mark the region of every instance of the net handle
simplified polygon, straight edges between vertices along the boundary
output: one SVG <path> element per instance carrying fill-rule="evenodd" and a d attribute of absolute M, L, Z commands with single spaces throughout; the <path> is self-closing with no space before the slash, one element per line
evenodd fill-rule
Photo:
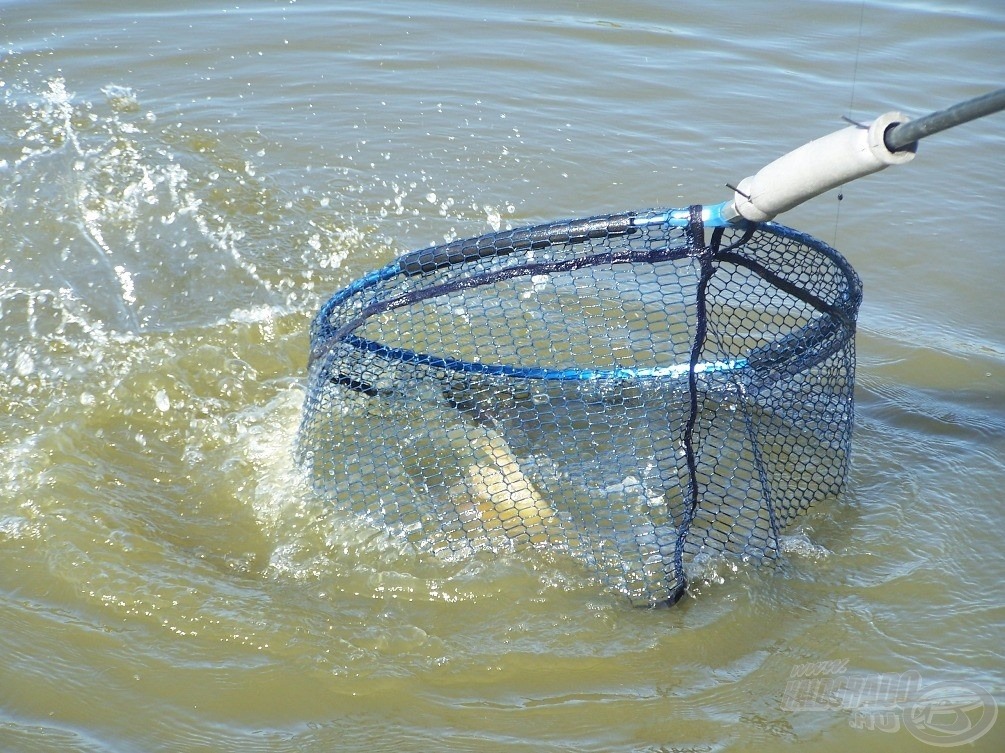
<path fill-rule="evenodd" d="M 1005 87 L 914 120 L 896 111 L 883 114 L 869 124 L 856 124 L 810 142 L 775 160 L 736 186 L 732 200 L 726 202 L 721 210 L 725 222 L 737 222 L 743 219 L 764 222 L 826 191 L 896 164 L 906 163 L 914 158 L 918 140 L 946 129 L 1005 109 Z"/>
<path fill-rule="evenodd" d="M 918 140 L 950 128 L 1005 109 L 1005 87 L 957 104 L 922 117 L 902 123 L 888 130 L 884 137 L 884 144 L 892 151 L 913 150 Z"/>

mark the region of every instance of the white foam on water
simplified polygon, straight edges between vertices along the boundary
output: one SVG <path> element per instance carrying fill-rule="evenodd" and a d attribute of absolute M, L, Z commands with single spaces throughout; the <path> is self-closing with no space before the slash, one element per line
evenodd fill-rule
<path fill-rule="evenodd" d="M 121 112 L 136 112 L 140 110 L 140 104 L 137 96 L 134 90 L 130 87 L 116 84 L 109 84 L 104 87 L 101 90 L 110 106 L 115 110 Z"/>
<path fill-rule="evenodd" d="M 301 470 L 294 463 L 293 446 L 303 398 L 302 388 L 295 384 L 284 384 L 266 404 L 248 406 L 229 417 L 226 426 L 210 435 L 208 442 L 223 440 L 222 447 L 204 454 L 209 463 L 220 454 L 223 474 L 234 496 L 250 510 L 272 549 L 264 573 L 271 577 L 290 577 L 300 580 L 320 577 L 330 571 L 331 564 L 327 556 L 330 523 L 323 503 L 313 496 Z"/>
<path fill-rule="evenodd" d="M 779 545 L 782 553 L 818 560 L 828 557 L 833 553 L 825 547 L 812 541 L 808 534 L 801 529 L 789 534 L 779 536 Z"/>

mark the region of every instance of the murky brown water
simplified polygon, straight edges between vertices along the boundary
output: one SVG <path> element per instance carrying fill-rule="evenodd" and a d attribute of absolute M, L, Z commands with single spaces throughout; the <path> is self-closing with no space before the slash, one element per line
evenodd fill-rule
<path fill-rule="evenodd" d="M 398 751 L 925 750 L 962 718 L 944 715 L 970 693 L 969 723 L 980 726 L 1003 700 L 1001 504 L 1005 475 L 1005 303 L 1002 298 L 1003 115 L 931 138 L 914 162 L 820 198 L 780 219 L 842 249 L 866 283 L 859 339 L 859 413 L 849 490 L 840 503 L 813 511 L 789 537 L 783 562 L 769 569 L 722 564 L 672 611 L 634 610 L 573 563 L 538 553 L 448 563 L 413 554 L 334 512 L 309 494 L 290 457 L 303 394 L 309 319 L 329 293 L 406 250 L 502 227 L 624 209 L 720 201 L 733 183 L 797 144 L 840 127 L 840 115 L 866 118 L 892 108 L 918 115 L 1003 85 L 1005 14 L 996 3 L 756 3 L 712 12 L 657 3 L 518 3 L 150 2 L 133 11 L 112 2 L 0 2 L 0 479 L 0 749 L 15 751 Z M 999 722 L 972 749 L 999 750 L 1005 736 Z"/>

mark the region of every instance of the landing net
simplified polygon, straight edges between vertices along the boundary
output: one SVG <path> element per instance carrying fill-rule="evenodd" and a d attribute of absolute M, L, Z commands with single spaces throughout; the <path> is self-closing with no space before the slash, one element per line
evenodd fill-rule
<path fill-rule="evenodd" d="M 777 555 L 781 531 L 812 504 L 838 494 L 846 478 L 853 418 L 854 333 L 862 286 L 842 255 L 814 238 L 772 222 L 706 229 L 696 206 L 679 223 L 680 210 L 619 214 L 495 233 L 406 254 L 331 297 L 313 322 L 308 386 L 297 452 L 317 492 L 337 507 L 421 549 L 459 558 L 480 550 L 503 552 L 522 547 L 548 547 L 583 561 L 605 584 L 639 604 L 673 603 L 684 593 L 690 568 L 710 557 L 765 559 Z"/>

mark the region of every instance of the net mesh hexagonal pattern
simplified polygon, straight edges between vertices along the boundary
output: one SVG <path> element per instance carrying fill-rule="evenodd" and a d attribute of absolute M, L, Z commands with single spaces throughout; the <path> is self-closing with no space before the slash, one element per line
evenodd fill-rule
<path fill-rule="evenodd" d="M 505 231 L 409 253 L 336 293 L 312 323 L 309 377 L 297 452 L 317 492 L 339 508 L 419 547 L 449 556 L 547 546 L 582 560 L 604 583 L 639 604 L 673 603 L 685 592 L 689 570 L 708 557 L 771 558 L 778 552 L 780 533 L 802 510 L 841 491 L 847 470 L 853 415 L 855 321 L 862 294 L 859 279 L 842 255 L 816 239 L 772 222 L 707 230 L 696 206 L 680 224 L 665 210 L 613 215 Z"/>

